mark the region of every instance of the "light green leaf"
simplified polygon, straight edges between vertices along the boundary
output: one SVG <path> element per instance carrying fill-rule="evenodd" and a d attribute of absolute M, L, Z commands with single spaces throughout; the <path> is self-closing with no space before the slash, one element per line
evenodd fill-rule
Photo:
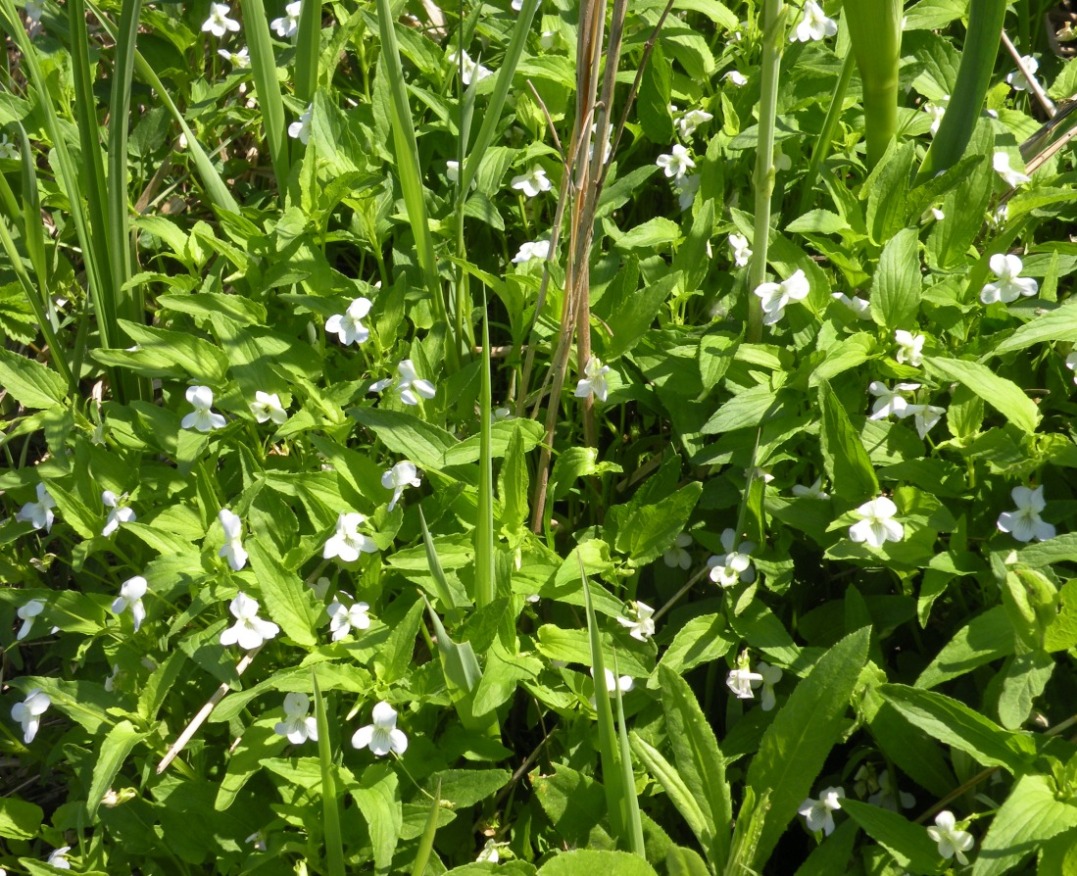
<path fill-rule="evenodd" d="M 766 814 L 754 859 L 757 865 L 766 861 L 803 800 L 811 794 L 812 787 L 842 729 L 850 698 L 867 658 L 870 628 L 864 628 L 842 639 L 818 660 L 810 674 L 800 682 L 764 734 L 758 751 L 749 766 L 748 784 L 760 798 L 769 793 L 770 807 Z"/>
<path fill-rule="evenodd" d="M 915 688 L 930 689 L 952 678 L 958 677 L 980 666 L 1010 655 L 1014 649 L 1014 632 L 1005 609 L 998 605 L 974 618 L 957 632 L 919 676 L 915 683 Z"/>
<path fill-rule="evenodd" d="M 62 378 L 40 363 L 0 348 L 0 385 L 16 400 L 28 409 L 49 409 L 64 403 L 66 395 L 66 385 Z"/>
<path fill-rule="evenodd" d="M 891 853 L 900 867 L 918 874 L 934 874 L 942 872 L 936 845 L 930 838 L 925 828 L 909 821 L 899 814 L 884 808 L 853 800 L 842 800 L 842 807 L 868 834 Z"/>
<path fill-rule="evenodd" d="M 614 545 L 617 550 L 628 555 L 637 566 L 642 566 L 653 561 L 671 546 L 677 535 L 683 531 L 702 491 L 702 483 L 693 481 L 672 494 L 657 501 L 625 506 L 626 513 L 614 517 L 616 524 L 616 536 Z"/>
<path fill-rule="evenodd" d="M 401 455 L 423 468 L 438 469 L 442 468 L 445 452 L 457 442 L 450 433 L 413 415 L 402 412 L 363 407 L 349 410 L 350 415 L 362 425 L 372 430 L 392 453 Z"/>
<path fill-rule="evenodd" d="M 906 228 L 891 238 L 882 251 L 872 287 L 870 298 L 872 317 L 877 324 L 891 330 L 915 323 L 919 308 L 922 279 L 920 267 L 918 235 L 916 229 Z"/>
<path fill-rule="evenodd" d="M 37 838 L 39 833 L 44 814 L 42 808 L 35 804 L 16 797 L 0 797 L 0 837 L 19 840 L 31 840 Z"/>
<path fill-rule="evenodd" d="M 559 854 L 547 861 L 538 871 L 539 876 L 657 876 L 656 871 L 641 857 L 626 852 L 599 850 L 582 850 L 578 849 Z"/>
<path fill-rule="evenodd" d="M 973 868 L 973 876 L 998 876 L 1011 870 L 1040 848 L 1045 841 L 1077 825 L 1077 806 L 1059 797 L 1049 778 L 1042 775 L 1024 775 L 1019 778 L 1009 796 L 996 813 L 981 846 Z"/>
<path fill-rule="evenodd" d="M 1017 730 L 1028 720 L 1035 701 L 1043 692 L 1055 668 L 1055 660 L 1045 651 L 1029 651 L 1015 657 L 1004 673 L 999 694 L 998 710 L 1000 722 L 1005 729 Z"/>
<path fill-rule="evenodd" d="M 1041 415 L 1037 406 L 1016 383 L 999 376 L 986 366 L 976 362 L 936 357 L 925 360 L 925 367 L 929 374 L 941 379 L 957 381 L 975 393 L 1006 417 L 1011 423 L 1028 433 L 1034 432 L 1040 423 Z"/>
<path fill-rule="evenodd" d="M 819 399 L 822 412 L 822 427 L 820 431 L 820 441 L 825 470 L 832 483 L 836 496 L 851 503 L 861 502 L 878 495 L 880 490 L 871 461 L 860 437 L 853 428 L 848 415 L 827 381 L 821 380 L 819 384 Z"/>
<path fill-rule="evenodd" d="M 633 228 L 615 241 L 615 246 L 619 249 L 628 251 L 635 250 L 654 250 L 671 244 L 680 240 L 681 234 L 679 225 L 671 220 L 661 217 L 655 217 Z"/>
<path fill-rule="evenodd" d="M 1035 318 L 1017 328 L 1012 335 L 991 348 L 981 360 L 985 362 L 996 356 L 1025 349 L 1039 343 L 1065 342 L 1070 343 L 1077 342 L 1077 306 L 1070 300 L 1062 306 Z"/>
<path fill-rule="evenodd" d="M 86 804 L 87 819 L 92 823 L 103 798 L 131 751 L 147 735 L 137 731 L 129 721 L 122 720 L 111 728 L 98 747 L 98 753 Z"/>
<path fill-rule="evenodd" d="M 374 862 L 379 872 L 388 870 L 391 865 L 403 821 L 402 810 L 398 792 L 399 779 L 390 765 L 379 763 L 366 768 L 357 784 L 349 784 L 348 790 L 362 814 L 367 824 L 374 855 Z"/>
<path fill-rule="evenodd" d="M 822 209 L 816 209 L 808 212 L 786 225 L 785 229 L 786 233 L 817 234 L 833 234 L 850 230 L 848 222 L 840 216 L 830 211 Z"/>
<path fill-rule="evenodd" d="M 280 626 L 284 634 L 303 647 L 312 647 L 319 642 L 314 632 L 321 610 L 312 591 L 294 573 L 287 570 L 270 548 L 265 545 L 259 537 L 253 537 L 245 543 L 270 618 Z"/>

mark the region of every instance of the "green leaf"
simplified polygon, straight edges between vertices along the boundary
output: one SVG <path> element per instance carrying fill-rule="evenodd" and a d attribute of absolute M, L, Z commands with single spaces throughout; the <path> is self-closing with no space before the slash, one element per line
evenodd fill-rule
<path fill-rule="evenodd" d="M 1028 433 L 1034 432 L 1040 423 L 1041 415 L 1037 406 L 1018 385 L 1007 379 L 1000 377 L 985 365 L 972 361 L 933 357 L 925 360 L 925 367 L 928 373 L 939 379 L 957 381 L 975 393 L 1019 428 Z"/>
<path fill-rule="evenodd" d="M 28 409 L 48 409 L 64 404 L 66 396 L 66 385 L 61 377 L 40 363 L 0 348 L 0 385 L 16 400 Z"/>
<path fill-rule="evenodd" d="M 22 800 L 16 797 L 0 797 L 0 837 L 18 840 L 32 840 L 38 837 L 44 814 L 42 809 L 34 803 Z"/>
<path fill-rule="evenodd" d="M 457 443 L 455 438 L 448 432 L 413 415 L 402 412 L 363 407 L 350 410 L 349 414 L 362 425 L 372 430 L 392 453 L 401 455 L 424 468 L 439 469 L 443 466 L 443 456 L 450 447 Z"/>
<path fill-rule="evenodd" d="M 674 124 L 670 111 L 672 67 L 659 45 L 655 44 L 651 56 L 643 73 L 636 104 L 637 116 L 646 137 L 653 143 L 661 145 L 670 143 L 674 138 Z"/>
<path fill-rule="evenodd" d="M 634 347 L 651 326 L 667 298 L 681 281 L 682 276 L 678 271 L 666 275 L 656 282 L 648 284 L 642 289 L 626 289 L 625 294 L 616 301 L 607 322 L 612 336 L 606 350 L 606 358 L 611 361 Z"/>
<path fill-rule="evenodd" d="M 1070 300 L 1064 305 L 1035 318 L 1018 327 L 1010 336 L 991 348 L 984 356 L 981 361 L 985 362 L 996 356 L 1025 349 L 1036 344 L 1058 342 L 1077 343 L 1077 305 Z"/>
<path fill-rule="evenodd" d="M 919 308 L 922 279 L 920 267 L 918 234 L 916 229 L 906 228 L 891 238 L 882 251 L 870 295 L 871 311 L 874 321 L 881 326 L 891 330 L 915 324 Z"/>
<path fill-rule="evenodd" d="M 788 410 L 792 409 L 792 402 L 786 394 L 769 384 L 759 384 L 739 393 L 722 405 L 718 410 L 699 430 L 704 434 L 719 434 L 745 428 L 755 428 L 768 419 L 776 419 Z"/>
<path fill-rule="evenodd" d="M 658 673 L 667 733 L 679 775 L 705 816 L 709 836 L 698 836 L 708 858 L 717 871 L 722 871 L 728 858 L 730 834 L 728 828 L 733 816 L 729 785 L 726 779 L 725 762 L 712 729 L 689 686 L 680 674 L 660 665 Z"/>
<path fill-rule="evenodd" d="M 998 710 L 1000 722 L 1005 729 L 1017 730 L 1028 720 L 1035 701 L 1043 692 L 1055 668 L 1055 660 L 1051 655 L 1043 651 L 1029 651 L 1015 657 L 1003 674 L 999 695 Z"/>
<path fill-rule="evenodd" d="M 701 844 L 705 849 L 709 847 L 714 837 L 714 826 L 675 768 L 659 751 L 633 732 L 630 736 L 632 749 L 654 779 L 661 787 Z"/>
<path fill-rule="evenodd" d="M 348 786 L 348 792 L 354 800 L 367 824 L 373 851 L 375 866 L 379 872 L 388 871 L 395 851 L 403 821 L 402 810 L 398 792 L 399 780 L 391 765 L 378 763 L 365 769 L 359 782 Z"/>
<path fill-rule="evenodd" d="M 1009 796 L 996 813 L 983 840 L 973 868 L 973 876 L 997 876 L 1010 871 L 1030 855 L 1036 853 L 1045 841 L 1077 825 L 1077 806 L 1060 798 L 1049 777 L 1041 775 L 1025 775 L 1018 779 Z"/>
<path fill-rule="evenodd" d="M 919 676 L 915 683 L 916 688 L 930 689 L 948 680 L 967 673 L 980 666 L 1010 655 L 1014 649 L 1014 631 L 1004 607 L 997 605 L 974 618 L 957 632 Z"/>
<path fill-rule="evenodd" d="M 915 147 L 911 142 L 901 143 L 894 140 L 865 182 L 862 191 L 869 193 L 866 214 L 866 223 L 872 241 L 881 245 L 886 244 L 892 236 L 906 225 L 906 206 L 910 185 L 910 174 Z"/>
<path fill-rule="evenodd" d="M 911 723 L 945 744 L 963 751 L 984 766 L 1001 766 L 1014 773 L 1020 773 L 1028 769 L 1036 751 L 1035 743 L 1026 734 L 1004 730 L 984 716 L 955 700 L 936 693 L 894 684 L 879 686 L 879 692 Z"/>
<path fill-rule="evenodd" d="M 819 400 L 822 413 L 822 427 L 820 431 L 820 441 L 825 470 L 832 483 L 836 496 L 851 503 L 856 503 L 877 496 L 880 490 L 871 461 L 860 437 L 853 428 L 847 413 L 826 380 L 819 382 Z"/>
<path fill-rule="evenodd" d="M 740 342 L 738 338 L 720 334 L 708 334 L 700 338 L 698 353 L 698 365 L 704 393 L 710 392 L 725 375 L 733 361 Z"/>
<path fill-rule="evenodd" d="M 884 808 L 853 800 L 842 800 L 842 807 L 869 835 L 890 852 L 900 867 L 918 874 L 933 874 L 942 872 L 936 845 L 929 836 L 925 828 L 909 821 L 899 814 Z"/>
<path fill-rule="evenodd" d="M 657 876 L 656 871 L 643 858 L 626 852 L 599 850 L 581 850 L 577 849 L 559 854 L 547 861 L 538 871 L 539 876 Z"/>
<path fill-rule="evenodd" d="M 758 865 L 767 860 L 789 822 L 796 816 L 798 807 L 811 792 L 812 787 L 843 727 L 850 698 L 867 658 L 870 628 L 865 628 L 845 637 L 820 658 L 808 676 L 799 683 L 764 734 L 758 751 L 748 768 L 748 785 L 761 797 L 769 793 L 771 807 L 766 814 L 754 860 Z"/>
<path fill-rule="evenodd" d="M 131 751 L 147 735 L 138 731 L 128 720 L 122 720 L 111 728 L 100 744 L 86 804 L 87 819 L 92 823 L 103 798 Z"/>
<path fill-rule="evenodd" d="M 663 217 L 656 217 L 642 223 L 615 240 L 614 244 L 618 249 L 627 251 L 638 250 L 654 250 L 675 243 L 681 239 L 680 225 Z"/>
<path fill-rule="evenodd" d="M 119 320 L 119 325 L 137 346 L 131 350 L 99 349 L 92 351 L 94 358 L 106 366 L 127 368 L 141 375 L 151 377 L 175 377 L 181 379 L 195 379 L 213 387 L 224 382 L 228 368 L 228 359 L 220 349 L 206 340 L 189 333 L 149 327 L 125 320 Z"/>
<path fill-rule="evenodd" d="M 822 209 L 816 209 L 808 212 L 784 226 L 787 233 L 818 234 L 833 234 L 850 230 L 849 223 L 839 215 L 830 211 Z"/>
<path fill-rule="evenodd" d="M 298 576 L 286 569 L 270 548 L 265 545 L 259 537 L 253 537 L 245 543 L 269 616 L 278 624 L 286 635 L 302 647 L 312 647 L 319 643 L 315 631 L 321 610 L 311 589 L 302 582 Z"/>
<path fill-rule="evenodd" d="M 1044 649 L 1050 652 L 1066 650 L 1077 646 L 1077 579 L 1071 579 L 1059 591 L 1060 608 L 1057 615 L 1047 628 L 1044 635 Z"/>
<path fill-rule="evenodd" d="M 845 820 L 837 826 L 836 830 L 811 852 L 805 861 L 796 871 L 795 876 L 833 876 L 833 874 L 849 872 L 847 866 L 856 840 L 859 833 L 856 822 L 851 820 Z"/>
<path fill-rule="evenodd" d="M 614 546 L 617 550 L 628 555 L 637 566 L 643 566 L 655 560 L 671 545 L 678 534 L 683 531 L 702 492 L 702 483 L 693 481 L 672 494 L 654 502 L 631 503 L 624 514 L 616 516 L 616 535 Z"/>
<path fill-rule="evenodd" d="M 702 858 L 692 849 L 678 846 L 674 846 L 666 851 L 665 863 L 669 876 L 709 876 L 710 871 Z"/>

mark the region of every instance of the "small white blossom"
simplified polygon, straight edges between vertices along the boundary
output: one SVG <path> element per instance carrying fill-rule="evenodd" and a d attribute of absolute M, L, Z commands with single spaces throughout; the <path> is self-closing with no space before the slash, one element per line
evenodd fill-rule
<path fill-rule="evenodd" d="M 846 796 L 843 788 L 831 786 L 822 791 L 816 801 L 811 798 L 805 799 L 799 808 L 798 813 L 805 818 L 808 829 L 814 832 L 821 830 L 828 836 L 834 831 L 835 827 L 833 812 L 842 809 L 840 801 Z"/>
<path fill-rule="evenodd" d="M 471 59 L 466 52 L 454 53 L 450 56 L 450 62 L 460 67 L 462 81 L 465 86 L 470 86 L 473 82 L 479 82 L 493 75 L 493 71 Z"/>
<path fill-rule="evenodd" d="M 602 402 L 607 401 L 608 389 L 607 375 L 611 370 L 609 366 L 604 365 L 598 357 L 591 356 L 585 366 L 584 371 L 584 377 L 579 380 L 574 393 L 575 397 L 586 398 L 593 394 Z"/>
<path fill-rule="evenodd" d="M 352 746 L 357 749 L 369 748 L 374 755 L 379 757 L 384 756 L 391 751 L 399 755 L 406 751 L 408 744 L 407 736 L 396 727 L 397 713 L 388 702 L 382 701 L 374 706 L 372 715 L 373 723 L 361 728 L 354 733 L 351 740 Z"/>
<path fill-rule="evenodd" d="M 242 69 L 250 67 L 251 61 L 248 47 L 243 47 L 235 52 L 224 49 L 219 49 L 218 54 L 234 66 Z"/>
<path fill-rule="evenodd" d="M 220 644 L 226 647 L 235 644 L 248 651 L 261 647 L 263 643 L 279 634 L 280 628 L 274 623 L 258 617 L 259 602 L 240 591 L 231 602 L 229 608 L 236 621 L 233 626 L 223 631 L 220 637 Z"/>
<path fill-rule="evenodd" d="M 701 109 L 693 109 L 687 111 L 676 120 L 676 126 L 683 140 L 687 140 L 691 138 L 699 126 L 713 119 L 713 115 Z"/>
<path fill-rule="evenodd" d="M 35 619 L 45 610 L 46 604 L 44 600 L 38 599 L 31 599 L 17 609 L 16 614 L 19 619 L 23 621 L 15 640 L 20 641 L 26 638 L 29 634 L 31 630 Z"/>
<path fill-rule="evenodd" d="M 296 2 L 288 3 L 285 8 L 285 16 L 275 19 L 270 22 L 271 29 L 282 39 L 290 39 L 298 32 L 299 22 L 302 4 L 301 0 L 296 0 Z"/>
<path fill-rule="evenodd" d="M 878 789 L 868 797 L 868 803 L 874 805 L 894 811 L 898 811 L 899 807 L 905 809 L 915 807 L 915 797 L 910 793 L 901 791 L 894 787 L 888 770 L 884 769 L 878 775 L 876 784 Z"/>
<path fill-rule="evenodd" d="M 875 548 L 880 548 L 888 541 L 900 542 L 904 536 L 904 526 L 893 519 L 898 507 L 888 497 L 880 496 L 860 506 L 855 512 L 862 518 L 849 528 L 849 538 L 854 542 L 867 544 Z"/>
<path fill-rule="evenodd" d="M 550 248 L 550 241 L 546 240 L 523 243 L 511 263 L 518 264 L 523 263 L 533 259 L 538 259 L 545 260 L 548 256 Z"/>
<path fill-rule="evenodd" d="M 526 173 L 514 176 L 511 182 L 511 187 L 522 192 L 527 198 L 533 198 L 543 192 L 549 191 L 552 187 L 552 183 L 547 177 L 545 169 L 536 163 Z"/>
<path fill-rule="evenodd" d="M 913 417 L 915 427 L 920 438 L 924 439 L 929 431 L 938 423 L 946 412 L 945 408 L 928 404 L 911 404 L 906 406 L 904 413 L 900 415 L 902 418 Z"/>
<path fill-rule="evenodd" d="M 725 556 L 713 556 L 708 559 L 707 565 L 710 569 L 709 577 L 714 582 L 725 589 L 739 582 L 750 583 L 755 580 L 755 571 L 750 559 L 750 552 L 756 548 L 753 542 L 742 542 L 736 545 L 736 535 L 733 529 L 727 527 L 721 535 L 721 543 L 726 552 Z"/>
<path fill-rule="evenodd" d="M 946 111 L 946 104 L 949 99 L 949 95 L 946 95 L 937 103 L 928 102 L 923 105 L 923 109 L 931 118 L 931 122 L 929 130 L 933 137 L 938 131 Z"/>
<path fill-rule="evenodd" d="M 201 432 L 209 432 L 215 429 L 224 428 L 227 424 L 225 417 L 212 411 L 214 396 L 213 391 L 207 386 L 190 386 L 186 391 L 186 399 L 194 408 L 193 412 L 186 414 L 181 422 L 181 428 L 186 429 L 194 429 Z"/>
<path fill-rule="evenodd" d="M 255 400 L 249 404 L 249 409 L 259 424 L 271 420 L 277 425 L 283 424 L 288 416 L 277 393 L 270 394 L 260 390 L 255 392 Z"/>
<path fill-rule="evenodd" d="M 677 192 L 679 208 L 683 211 L 688 210 L 692 205 L 699 188 L 701 178 L 699 174 L 689 174 L 682 179 L 679 184 L 675 183 L 674 187 Z M 711 256 L 710 251 L 707 256 Z"/>
<path fill-rule="evenodd" d="M 373 304 L 367 297 L 359 297 L 352 301 L 344 314 L 335 314 L 330 316 L 325 323 L 325 328 L 328 333 L 336 334 L 340 342 L 347 346 L 353 343 L 361 344 L 369 340 L 370 330 L 360 321 L 370 313 Z"/>
<path fill-rule="evenodd" d="M 1020 276 L 1024 264 L 1017 255 L 996 253 L 989 260 L 990 269 L 998 276 L 998 282 L 985 284 L 979 297 L 984 304 L 999 303 L 1010 303 L 1022 296 L 1028 297 L 1035 296 L 1038 291 L 1038 282 L 1034 279 Z"/>
<path fill-rule="evenodd" d="M 687 149 L 680 143 L 673 145 L 671 153 L 660 155 L 656 160 L 657 166 L 663 169 L 665 176 L 680 182 L 689 171 L 695 167 L 695 163 L 689 155 Z"/>
<path fill-rule="evenodd" d="M 36 489 L 37 501 L 24 504 L 16 514 L 15 520 L 28 522 L 36 529 L 44 528 L 49 533 L 54 521 L 54 514 L 52 510 L 57 504 L 48 492 L 44 483 L 38 483 Z"/>
<path fill-rule="evenodd" d="M 869 384 L 869 392 L 876 397 L 870 419 L 879 420 L 894 416 L 901 418 L 906 416 L 906 410 L 909 404 L 901 393 L 913 392 L 919 389 L 921 385 L 917 383 L 897 383 L 892 390 L 880 381 L 874 381 Z"/>
<path fill-rule="evenodd" d="M 106 522 L 101 535 L 107 537 L 111 535 L 124 523 L 129 523 L 136 520 L 135 512 L 129 507 L 122 505 L 122 501 L 127 496 L 117 497 L 115 493 L 106 489 L 102 494 L 102 504 L 109 509 Z"/>
<path fill-rule="evenodd" d="M 20 158 L 20 152 L 18 146 L 10 140 L 6 134 L 0 135 L 0 160 L 14 160 Z"/>
<path fill-rule="evenodd" d="M 460 163 L 455 160 L 446 160 L 446 175 L 448 180 L 455 183 L 459 181 Z"/>
<path fill-rule="evenodd" d="M 1016 187 L 1029 182 L 1031 178 L 1027 175 L 1010 167 L 1010 154 L 1004 151 L 996 151 L 993 156 L 992 164 L 995 171 L 1003 178 L 1006 183 L 1012 187 Z"/>
<path fill-rule="evenodd" d="M 344 638 L 350 633 L 352 628 L 359 630 L 367 630 L 371 625 L 371 620 L 369 614 L 369 604 L 361 601 L 353 602 L 350 606 L 346 606 L 335 598 L 327 608 L 327 613 L 330 619 L 330 629 L 332 641 L 338 641 Z"/>
<path fill-rule="evenodd" d="M 752 255 L 752 251 L 746 236 L 737 233 L 729 234 L 728 243 L 733 256 L 736 267 L 742 267 L 747 266 Z"/>
<path fill-rule="evenodd" d="M 23 742 L 28 745 L 33 741 L 39 729 L 41 716 L 51 705 L 51 699 L 38 688 L 33 688 L 27 695 L 24 701 L 16 704 L 12 707 L 11 714 L 12 718 L 21 725 L 23 732 Z"/>
<path fill-rule="evenodd" d="M 692 536 L 685 532 L 681 532 L 675 538 L 672 546 L 664 552 L 663 557 L 664 563 L 671 568 L 679 567 L 683 570 L 689 570 L 692 559 L 687 549 L 693 542 Z"/>
<path fill-rule="evenodd" d="M 829 500 L 830 496 L 822 488 L 822 478 L 820 475 L 809 488 L 799 484 L 794 485 L 791 489 L 792 494 L 797 497 L 824 501 Z"/>
<path fill-rule="evenodd" d="M 250 845 L 255 851 L 262 852 L 267 851 L 267 835 L 262 831 L 257 831 L 246 837 L 244 841 Z"/>
<path fill-rule="evenodd" d="M 626 693 L 634 689 L 634 679 L 627 675 L 622 675 L 618 679 L 610 669 L 606 668 L 604 671 L 605 686 L 608 694 L 611 697 L 615 696 L 617 692 Z M 590 671 L 593 679 L 595 676 L 593 666 Z M 594 699 L 592 699 L 592 705 L 594 705 Z"/>
<path fill-rule="evenodd" d="M 225 542 L 219 552 L 219 556 L 224 557 L 233 571 L 240 571 L 246 566 L 248 555 L 242 543 L 243 527 L 241 518 L 228 509 L 221 509 L 218 516 L 225 535 Z"/>
<path fill-rule="evenodd" d="M 830 296 L 848 309 L 860 320 L 871 320 L 870 301 L 861 298 L 857 296 L 850 296 L 840 292 L 835 292 Z"/>
<path fill-rule="evenodd" d="M 278 735 L 284 736 L 293 744 L 302 744 L 308 740 L 317 741 L 318 736 L 316 719 L 308 714 L 310 703 L 309 697 L 305 693 L 295 692 L 287 693 L 284 699 L 283 708 L 285 719 L 275 725 L 274 732 Z"/>
<path fill-rule="evenodd" d="M 358 527 L 366 521 L 365 516 L 359 513 L 351 512 L 339 514 L 336 532 L 326 543 L 323 550 L 323 559 L 330 559 L 336 557 L 345 562 L 352 562 L 357 561 L 361 553 L 375 553 L 378 549 L 372 538 L 359 532 Z"/>
<path fill-rule="evenodd" d="M 421 481 L 417 474 L 416 466 L 409 461 L 404 460 L 394 465 L 390 470 L 383 473 L 381 481 L 383 487 L 394 491 L 388 507 L 389 512 L 394 509 L 404 490 L 408 486 L 416 487 L 420 486 Z"/>
<path fill-rule="evenodd" d="M 634 619 L 630 617 L 618 617 L 617 621 L 630 631 L 630 636 L 640 641 L 646 642 L 655 634 L 655 624 L 653 617 L 655 610 L 641 601 L 629 602 Z"/>
<path fill-rule="evenodd" d="M 802 16 L 789 40 L 792 41 L 806 42 L 822 40 L 837 33 L 837 23 L 826 16 L 823 10 L 815 0 L 807 0 L 804 5 Z"/>
<path fill-rule="evenodd" d="M 776 706 L 776 696 L 773 688 L 783 678 L 783 671 L 778 667 L 760 661 L 755 668 L 761 679 L 762 691 L 760 697 L 760 703 L 763 711 L 770 711 Z"/>
<path fill-rule="evenodd" d="M 1077 352 L 1072 352 L 1065 358 L 1065 367 L 1075 373 L 1074 382 L 1077 383 Z"/>
<path fill-rule="evenodd" d="M 748 81 L 747 77 L 744 74 L 737 70 L 733 70 L 726 73 L 723 77 L 724 80 L 729 82 L 734 86 L 739 88 L 747 85 Z"/>
<path fill-rule="evenodd" d="M 509 844 L 505 843 L 499 843 L 491 838 L 486 840 L 483 848 L 479 853 L 476 859 L 476 863 L 488 862 L 489 863 L 498 863 L 500 860 L 500 849 L 504 848 Z M 514 6 L 517 0 L 513 0 Z"/>
<path fill-rule="evenodd" d="M 228 17 L 230 13 L 230 8 L 227 4 L 212 2 L 210 6 L 210 15 L 202 25 L 201 30 L 210 33 L 219 38 L 225 36 L 227 32 L 237 32 L 241 29 L 239 22 Z"/>
<path fill-rule="evenodd" d="M 112 602 L 111 607 L 112 612 L 119 615 L 129 608 L 133 619 L 134 632 L 138 631 L 146 616 L 146 612 L 142 600 L 148 589 L 148 583 L 143 576 L 135 576 L 124 582 L 121 586 L 119 596 Z"/>
<path fill-rule="evenodd" d="M 420 398 L 431 399 L 436 395 L 436 389 L 430 381 L 418 377 L 414 364 L 411 359 L 404 359 L 398 365 L 399 378 L 396 387 L 402 402 L 406 405 L 415 406 L 420 403 Z"/>
<path fill-rule="evenodd" d="M 47 856 L 46 863 L 58 869 L 67 870 L 71 870 L 71 865 L 67 857 L 67 853 L 71 851 L 71 847 L 65 845 L 54 850 Z"/>
<path fill-rule="evenodd" d="M 747 652 L 743 652 L 738 658 L 736 666 L 728 673 L 726 683 L 731 692 L 739 699 L 754 699 L 753 691 L 763 684 L 763 676 L 757 672 L 753 672 L 750 668 Z"/>
<path fill-rule="evenodd" d="M 968 860 L 964 853 L 972 848 L 975 841 L 969 832 L 956 829 L 956 821 L 952 812 L 945 810 L 938 813 L 935 817 L 935 826 L 926 828 L 930 838 L 937 843 L 939 854 L 946 859 L 955 858 L 962 865 L 968 865 Z"/>
<path fill-rule="evenodd" d="M 1040 514 L 1045 509 L 1046 501 L 1043 495 L 1043 484 L 1033 489 L 1023 486 L 1017 486 L 1011 492 L 1011 496 L 1017 507 L 1015 512 L 1002 512 L 997 521 L 997 528 L 1002 532 L 1011 534 L 1017 541 L 1028 542 L 1032 540 L 1043 541 L 1054 537 L 1056 533 L 1055 527 L 1041 519 Z"/>
<path fill-rule="evenodd" d="M 921 334 L 914 334 L 906 330 L 895 330 L 895 341 L 898 346 L 895 356 L 897 362 L 915 367 L 921 366 L 923 359 L 923 349 L 925 341 L 925 336 Z"/>
<path fill-rule="evenodd" d="M 767 282 L 763 283 L 754 290 L 754 294 L 762 300 L 763 322 L 766 325 L 773 325 L 780 321 L 784 315 L 784 308 L 793 300 L 800 301 L 807 297 L 810 291 L 809 283 L 802 269 L 798 269 L 795 273 L 781 283 Z"/>
<path fill-rule="evenodd" d="M 1006 75 L 1005 80 L 1011 87 L 1018 91 L 1031 91 L 1032 87 L 1030 82 L 1028 76 L 1034 77 L 1038 69 L 1038 62 L 1032 55 L 1026 55 L 1021 57 L 1021 63 L 1018 68 L 1012 71 Z"/>
<path fill-rule="evenodd" d="M 291 123 L 288 128 L 288 136 L 293 139 L 298 139 L 304 146 L 309 143 L 313 105 L 310 103 L 297 120 Z"/>

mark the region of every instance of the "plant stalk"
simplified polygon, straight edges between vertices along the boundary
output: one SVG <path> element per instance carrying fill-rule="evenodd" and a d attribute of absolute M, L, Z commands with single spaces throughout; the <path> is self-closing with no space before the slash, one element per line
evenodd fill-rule
<path fill-rule="evenodd" d="M 844 8 L 852 49 L 862 78 L 868 167 L 873 168 L 885 153 L 896 133 L 901 37 L 901 22 L 903 9 L 901 0 L 848 0 Z"/>

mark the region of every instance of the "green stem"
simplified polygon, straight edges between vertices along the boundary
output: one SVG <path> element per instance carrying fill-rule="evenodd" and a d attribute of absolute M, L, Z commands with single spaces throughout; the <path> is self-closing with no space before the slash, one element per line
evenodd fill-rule
<path fill-rule="evenodd" d="M 778 82 L 784 38 L 783 0 L 764 0 L 763 51 L 761 70 L 761 91 L 759 115 L 759 125 L 754 182 L 755 196 L 754 253 L 749 271 L 748 338 L 749 343 L 758 343 L 762 336 L 762 301 L 751 292 L 765 281 L 769 238 L 771 206 L 775 180 L 774 151 L 774 136 L 776 120 Z"/>
<path fill-rule="evenodd" d="M 896 135 L 901 36 L 902 0 L 848 0 L 844 7 L 852 48 L 863 81 L 863 100 L 867 146 L 867 161 L 869 168 L 874 167 L 882 157 Z"/>
<path fill-rule="evenodd" d="M 807 210 L 811 200 L 812 191 L 822 163 L 828 155 L 842 110 L 845 94 L 852 75 L 854 60 L 854 55 L 850 51 L 846 56 L 832 95 L 830 106 L 821 131 L 814 145 L 809 165 L 802 184 L 798 214 L 803 215 Z"/>

